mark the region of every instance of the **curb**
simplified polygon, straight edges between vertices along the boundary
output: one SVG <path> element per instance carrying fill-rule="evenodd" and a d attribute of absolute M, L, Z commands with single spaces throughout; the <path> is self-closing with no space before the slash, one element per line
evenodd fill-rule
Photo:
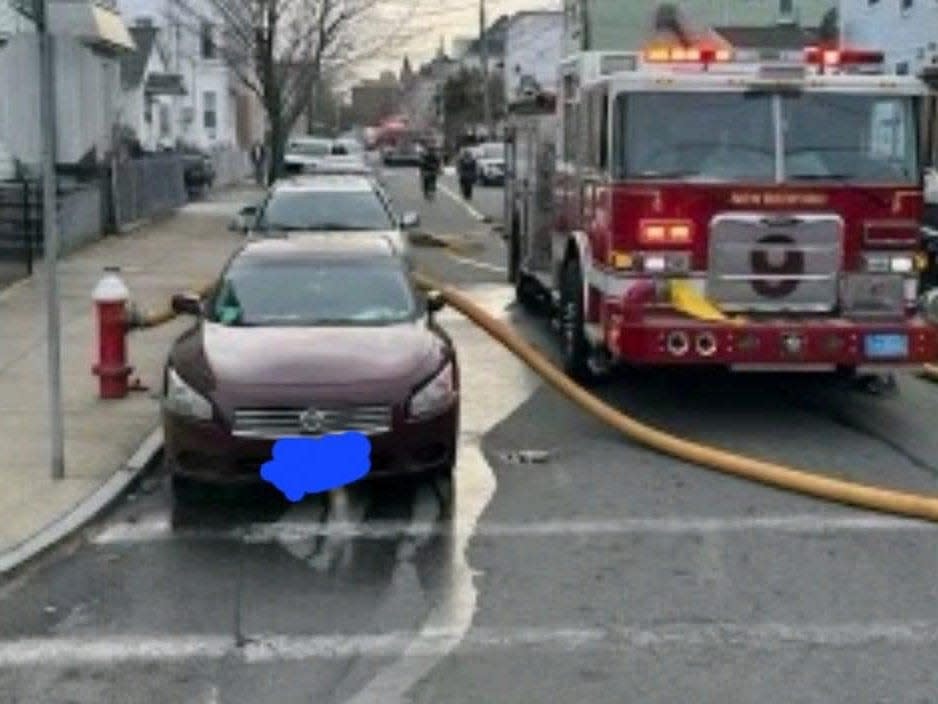
<path fill-rule="evenodd" d="M 5 576 L 73 534 L 93 519 L 114 502 L 150 466 L 162 447 L 163 441 L 162 427 L 158 427 L 150 433 L 130 458 L 102 485 L 78 504 L 40 530 L 39 532 L 18 545 L 0 554 L 0 576 Z"/>

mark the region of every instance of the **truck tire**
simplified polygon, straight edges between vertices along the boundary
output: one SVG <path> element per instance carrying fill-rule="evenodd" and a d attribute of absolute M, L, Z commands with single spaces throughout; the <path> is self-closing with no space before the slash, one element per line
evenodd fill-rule
<path fill-rule="evenodd" d="M 564 368 L 567 374 L 579 381 L 589 381 L 592 377 L 588 362 L 590 350 L 584 332 L 583 283 L 581 268 L 578 259 L 572 258 L 564 265 L 559 313 L 560 317 Z"/>

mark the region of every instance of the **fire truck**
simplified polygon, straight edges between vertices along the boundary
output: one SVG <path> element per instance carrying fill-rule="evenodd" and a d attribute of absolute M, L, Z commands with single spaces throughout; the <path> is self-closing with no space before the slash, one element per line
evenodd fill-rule
<path fill-rule="evenodd" d="M 937 359 L 938 296 L 920 294 L 923 144 L 934 131 L 934 105 L 926 85 L 916 77 L 884 74 L 881 53 L 828 46 L 773 54 L 681 41 L 657 41 L 637 52 L 580 52 L 561 61 L 557 90 L 519 96 L 509 107 L 505 212 L 509 278 L 522 306 L 547 306 L 561 335 L 565 368 L 574 376 L 587 379 L 618 365 L 719 365 L 736 370 L 829 371 L 856 377 Z"/>

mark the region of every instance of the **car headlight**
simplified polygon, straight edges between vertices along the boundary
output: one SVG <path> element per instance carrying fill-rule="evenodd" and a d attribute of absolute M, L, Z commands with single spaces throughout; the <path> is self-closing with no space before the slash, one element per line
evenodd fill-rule
<path fill-rule="evenodd" d="M 452 403 L 457 396 L 454 364 L 450 361 L 428 381 L 421 386 L 412 396 L 408 404 L 408 415 L 413 418 L 421 418 L 431 416 L 446 410 Z"/>
<path fill-rule="evenodd" d="M 166 392 L 163 402 L 165 409 L 173 413 L 191 418 L 202 420 L 210 420 L 214 417 L 211 403 L 182 379 L 174 369 L 170 367 L 167 371 L 167 379 Z"/>

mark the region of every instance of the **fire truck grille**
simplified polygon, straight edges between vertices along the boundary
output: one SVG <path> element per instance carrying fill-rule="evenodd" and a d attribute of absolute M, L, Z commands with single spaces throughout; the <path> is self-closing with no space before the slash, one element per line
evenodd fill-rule
<path fill-rule="evenodd" d="M 318 436 L 353 431 L 373 435 L 389 432 L 392 426 L 392 409 L 388 406 L 356 406 L 341 408 L 275 409 L 239 409 L 235 411 L 232 433 L 237 437 L 274 438 L 288 436 Z"/>
<path fill-rule="evenodd" d="M 726 311 L 777 312 L 826 312 L 837 307 L 841 246 L 842 222 L 839 217 L 830 215 L 803 215 L 799 216 L 735 213 L 717 216 L 711 223 L 709 245 L 708 297 Z"/>

